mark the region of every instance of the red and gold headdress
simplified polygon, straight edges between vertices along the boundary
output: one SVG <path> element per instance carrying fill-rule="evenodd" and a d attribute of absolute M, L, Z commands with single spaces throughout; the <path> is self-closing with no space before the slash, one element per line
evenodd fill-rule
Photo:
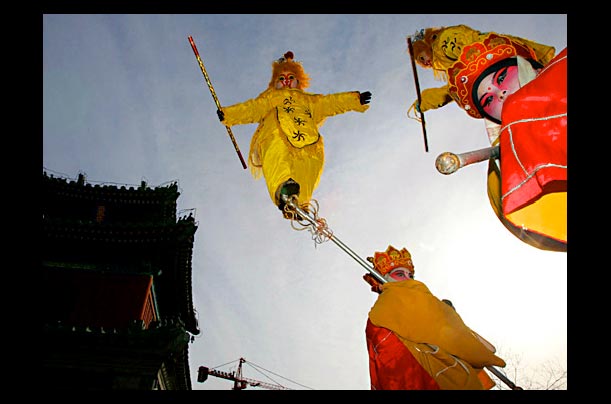
<path fill-rule="evenodd" d="M 383 276 L 390 272 L 397 267 L 403 267 L 408 269 L 413 274 L 415 273 L 414 266 L 411 259 L 411 255 L 408 250 L 404 248 L 399 250 L 390 245 L 389 245 L 385 252 L 374 252 L 373 262 L 374 268 Z"/>
<path fill-rule="evenodd" d="M 270 88 L 274 88 L 276 82 L 279 75 L 284 71 L 288 71 L 294 74 L 298 81 L 298 89 L 306 89 L 309 85 L 309 76 L 305 72 L 300 62 L 293 61 L 294 55 L 292 51 L 287 51 L 282 57 L 272 63 L 272 77 L 268 86 Z"/>
<path fill-rule="evenodd" d="M 514 41 L 507 37 L 492 33 L 485 37 L 481 42 L 477 42 L 464 47 L 459 59 L 448 70 L 448 74 L 449 92 L 452 98 L 472 117 L 479 119 L 483 118 L 476 106 L 473 95 L 473 85 L 481 74 L 489 67 L 504 59 L 511 57 L 518 56 L 537 61 L 536 53 L 528 47 Z"/>

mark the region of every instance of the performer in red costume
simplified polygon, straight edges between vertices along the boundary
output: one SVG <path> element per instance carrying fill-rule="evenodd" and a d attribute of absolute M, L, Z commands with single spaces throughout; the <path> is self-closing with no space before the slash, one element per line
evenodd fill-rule
<path fill-rule="evenodd" d="M 381 285 L 368 273 L 363 278 L 372 285 L 372 290 L 381 293 L 368 315 L 366 334 L 371 385 L 371 390 L 483 390 L 492 388 L 495 384 L 483 368 L 487 366 L 505 366 L 505 362 L 494 354 L 496 348 L 465 325 L 449 301 L 437 299 L 423 283 L 414 279 L 415 270 L 410 254 L 405 248 L 398 250 L 390 245 L 385 252 L 376 252 L 371 260 L 375 268 L 388 282 Z"/>
<path fill-rule="evenodd" d="M 448 70 L 449 92 L 453 99 L 472 117 L 485 119 L 492 144 L 500 144 L 500 195 L 494 195 L 493 188 L 489 186 L 489 195 L 498 216 L 511 231 L 525 241 L 540 248 L 566 252 L 567 244 L 567 51 L 566 47 L 544 67 L 537 63 L 532 50 L 504 36 L 490 34 L 482 41 L 465 46 L 458 61 Z"/>

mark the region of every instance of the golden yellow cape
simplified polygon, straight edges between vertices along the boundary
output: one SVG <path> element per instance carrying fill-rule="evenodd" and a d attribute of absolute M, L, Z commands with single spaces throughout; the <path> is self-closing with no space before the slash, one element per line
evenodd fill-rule
<path fill-rule="evenodd" d="M 470 329 L 454 309 L 434 296 L 424 283 L 414 280 L 385 283 L 381 288 L 381 293 L 369 313 L 369 318 L 374 325 L 386 328 L 394 332 L 412 353 L 421 365 L 435 378 L 441 389 L 477 389 L 490 388 L 491 381 L 480 371 L 487 366 L 506 366 L 504 360 L 495 355 L 494 347 Z"/>

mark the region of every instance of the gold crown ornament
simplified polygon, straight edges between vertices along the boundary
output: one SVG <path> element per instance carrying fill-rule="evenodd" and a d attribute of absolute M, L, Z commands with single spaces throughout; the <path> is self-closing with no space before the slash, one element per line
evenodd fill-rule
<path fill-rule="evenodd" d="M 482 73 L 488 68 L 505 59 L 516 56 L 521 56 L 527 59 L 538 61 L 537 57 L 534 51 L 528 47 L 520 44 L 507 37 L 492 33 L 484 37 L 482 41 L 465 46 L 458 60 L 447 71 L 448 75 L 449 91 L 452 98 L 472 117 L 479 119 L 483 118 L 478 110 L 476 100 L 477 94 L 473 95 L 473 87 Z"/>
<path fill-rule="evenodd" d="M 400 267 L 407 268 L 413 274 L 415 273 L 414 266 L 412 262 L 411 255 L 405 247 L 398 251 L 394 246 L 389 245 L 385 252 L 375 252 L 373 259 L 368 260 L 373 263 L 375 269 L 383 276 L 390 272 L 394 269 Z"/>

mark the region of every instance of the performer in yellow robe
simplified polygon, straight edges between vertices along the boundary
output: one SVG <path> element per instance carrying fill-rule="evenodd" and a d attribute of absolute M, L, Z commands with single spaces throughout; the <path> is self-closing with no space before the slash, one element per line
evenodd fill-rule
<path fill-rule="evenodd" d="M 473 43 L 482 41 L 491 32 L 481 32 L 465 25 L 455 25 L 457 26 L 427 28 L 421 30 L 411 37 L 415 61 L 424 68 L 432 68 L 436 78 L 447 81 L 447 71 L 459 58 L 464 47 Z M 421 112 L 441 107 L 454 100 L 449 93 L 447 84 L 441 87 L 422 90 L 420 105 L 416 100 L 408 111 L 408 115 L 414 109 Z M 555 48 L 522 38 L 509 35 L 501 34 L 515 42 L 532 49 L 538 62 L 545 66 L 555 56 Z"/>
<path fill-rule="evenodd" d="M 283 213 L 286 218 L 291 218 L 290 213 L 284 210 L 285 203 L 282 199 L 282 195 L 296 195 L 301 205 L 308 203 L 320 180 L 324 164 L 324 149 L 323 138 L 318 130 L 327 117 L 351 111 L 364 112 L 368 109 L 372 93 L 353 91 L 324 95 L 305 92 L 309 84 L 309 79 L 300 62 L 294 61 L 294 55 L 290 50 L 272 64 L 272 76 L 267 89 L 255 98 L 233 105 L 225 107 L 218 111 L 220 120 L 227 126 L 240 124 L 259 123 L 250 143 L 249 161 L 253 177 L 257 180 L 263 173 L 270 197 Z"/>
<path fill-rule="evenodd" d="M 380 295 L 370 310 L 366 327 L 366 336 L 369 359 L 371 389 L 380 390 L 483 390 L 492 388 L 495 384 L 483 368 L 490 366 L 506 367 L 505 362 L 495 354 L 494 346 L 470 329 L 462 320 L 449 301 L 439 299 L 432 294 L 425 284 L 412 278 L 415 272 L 410 253 L 404 248 L 400 251 L 390 245 L 385 252 L 376 252 L 372 260 L 375 268 L 388 282 L 381 285 L 369 273 L 364 278 Z"/>

